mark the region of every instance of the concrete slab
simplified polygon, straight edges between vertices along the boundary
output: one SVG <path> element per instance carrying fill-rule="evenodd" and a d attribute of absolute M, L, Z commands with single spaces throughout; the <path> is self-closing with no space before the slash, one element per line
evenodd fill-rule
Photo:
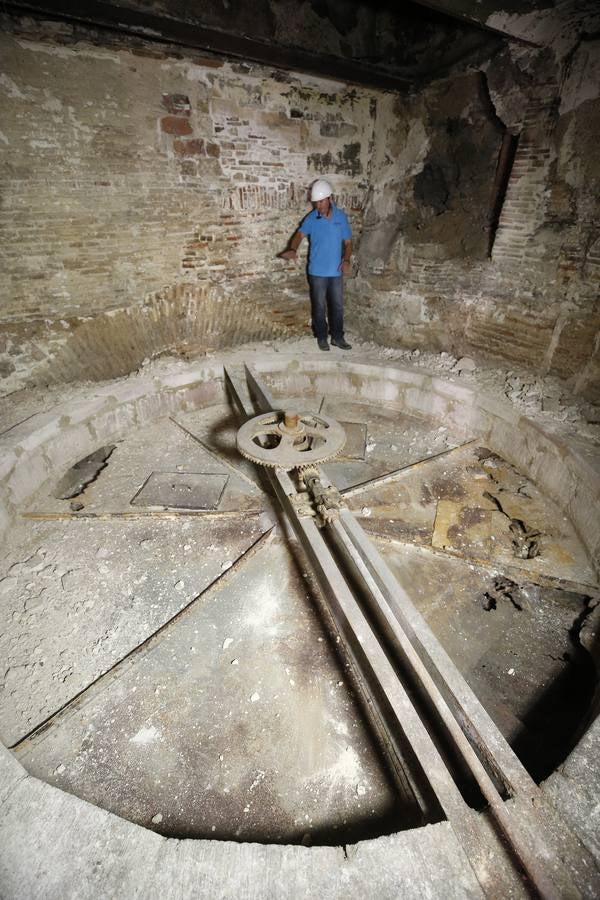
<path fill-rule="evenodd" d="M 242 477 L 206 449 L 167 417 L 154 423 L 135 428 L 115 447 L 106 467 L 76 500 L 82 503 L 84 514 L 101 515 L 135 511 L 130 502 L 154 471 L 159 472 L 171 471 L 182 474 L 197 473 L 227 477 L 227 485 L 219 504 L 220 511 L 243 512 L 250 509 L 257 510 L 264 506 L 262 495 L 254 483 Z M 26 510 L 40 517 L 45 513 L 70 512 L 70 502 L 55 500 L 53 486 L 50 481 L 39 490 L 26 506 Z M 208 430 L 215 419 L 221 422 L 228 419 L 229 413 L 224 407 L 203 411 L 203 420 Z"/>
<path fill-rule="evenodd" d="M 0 729 L 3 741 L 11 746 L 138 645 L 204 589 L 269 527 L 257 517 L 212 520 L 206 527 L 200 519 L 83 519 L 33 523 L 26 544 L 14 547 L 3 562 L 0 590 L 2 595 L 0 635 L 0 655 L 5 661 Z"/>
<path fill-rule="evenodd" d="M 279 842 L 346 843 L 351 840 L 414 825 L 418 819 L 413 798 L 400 798 L 377 752 L 314 607 L 307 584 L 282 543 L 276 540 L 233 573 L 224 586 L 214 586 L 123 673 L 117 667 L 67 714 L 18 750 L 19 760 L 38 777 L 132 821 L 168 835 Z"/>
<path fill-rule="evenodd" d="M 439 457 L 423 461 L 401 473 L 388 484 L 374 486 L 349 495 L 348 502 L 370 532 L 384 534 L 396 539 L 413 541 L 469 558 L 474 562 L 484 562 L 521 571 L 524 578 L 552 578 L 567 584 L 587 585 L 592 591 L 598 587 L 593 566 L 574 527 L 554 503 L 513 466 L 476 442 Z M 526 560 L 517 555 L 510 526 L 512 519 L 517 519 L 533 532 L 538 532 L 539 555 Z"/>

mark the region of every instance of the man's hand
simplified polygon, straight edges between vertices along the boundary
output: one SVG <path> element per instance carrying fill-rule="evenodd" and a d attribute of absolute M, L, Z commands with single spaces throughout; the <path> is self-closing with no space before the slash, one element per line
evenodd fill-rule
<path fill-rule="evenodd" d="M 289 249 L 277 255 L 280 258 L 286 260 L 297 260 L 297 251 L 293 249 Z"/>
<path fill-rule="evenodd" d="M 342 252 L 342 260 L 337 270 L 344 274 L 349 274 L 351 271 L 352 241 L 349 239 L 343 241 Z"/>

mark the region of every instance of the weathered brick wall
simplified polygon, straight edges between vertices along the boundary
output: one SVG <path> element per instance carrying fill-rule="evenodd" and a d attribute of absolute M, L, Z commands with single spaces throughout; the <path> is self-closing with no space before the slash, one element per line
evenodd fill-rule
<path fill-rule="evenodd" d="M 409 346 L 449 349 L 458 354 L 471 353 L 526 365 L 571 379 L 578 390 L 594 400 L 600 395 L 600 165 L 600 56 L 598 40 L 583 40 L 557 62 L 550 52 L 521 54 L 522 84 L 505 76 L 508 68 L 503 61 L 503 79 L 488 65 L 487 76 L 496 110 L 511 131 L 520 137 L 490 259 L 477 258 L 476 245 L 463 235 L 485 228 L 485 192 L 471 192 L 472 209 L 463 204 L 463 215 L 454 221 L 448 214 L 452 199 L 438 210 L 437 221 L 420 221 L 417 234 L 405 208 L 415 206 L 416 185 L 442 127 L 423 114 L 441 88 L 433 84 L 414 100 L 395 104 L 395 115 L 378 124 L 370 201 L 365 210 L 365 237 L 360 254 L 360 276 L 351 290 L 350 322 L 366 336 Z M 462 102 L 468 115 L 465 127 L 473 131 L 479 169 L 487 169 L 490 186 L 494 173 L 473 91 L 471 105 Z M 469 75 L 444 81 L 455 97 L 467 87 Z M 460 183 L 451 187 L 460 206 Z"/>
<path fill-rule="evenodd" d="M 275 317 L 286 321 L 277 280 L 299 296 L 306 290 L 301 266 L 291 270 L 275 257 L 308 210 L 307 187 L 322 172 L 332 177 L 339 200 L 348 208 L 358 231 L 374 125 L 372 93 L 323 80 L 277 73 L 263 68 L 182 56 L 164 48 L 75 43 L 64 25 L 58 35 L 39 37 L 7 33 L 0 34 L 0 94 L 3 111 L 0 144 L 3 201 L 1 211 L 3 279 L 0 283 L 0 316 L 4 346 L 3 375 L 15 377 L 40 364 L 47 373 L 54 357 L 86 318 L 104 315 L 110 310 L 141 307 L 149 296 L 187 284 L 189 297 L 198 297 L 200 318 L 208 293 L 238 306 L 238 329 L 226 328 L 232 343 L 257 334 L 251 326 L 254 299 L 274 299 Z M 183 322 L 174 345 L 187 343 L 188 325 Z M 137 361 L 158 349 L 153 335 Z M 135 366 L 134 353 L 126 358 Z"/>
<path fill-rule="evenodd" d="M 359 334 L 386 342 L 487 355 L 572 377 L 581 392 L 595 397 L 600 379 L 600 314 L 597 289 L 600 275 L 598 41 L 584 39 L 556 62 L 550 51 L 503 53 L 469 74 L 458 73 L 411 96 L 354 88 L 330 81 L 215 59 L 119 37 L 75 35 L 66 25 L 54 27 L 37 25 L 0 35 L 0 169 L 2 173 L 0 319 L 0 371 L 7 391 L 29 381 L 121 374 L 155 353 L 213 347 L 307 331 L 306 285 L 303 266 L 286 265 L 275 258 L 307 210 L 307 185 L 320 174 L 332 178 L 338 200 L 351 214 L 357 245 L 358 276 L 348 282 L 348 320 Z M 504 124 L 520 141 L 490 259 L 491 191 Z"/>

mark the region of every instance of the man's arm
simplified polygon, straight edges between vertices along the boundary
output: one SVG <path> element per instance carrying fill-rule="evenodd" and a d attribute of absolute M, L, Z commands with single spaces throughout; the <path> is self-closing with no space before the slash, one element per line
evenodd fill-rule
<path fill-rule="evenodd" d="M 350 273 L 351 269 L 352 242 L 349 238 L 349 240 L 343 240 L 343 253 L 342 260 L 338 269 L 344 274 Z"/>
<path fill-rule="evenodd" d="M 304 236 L 304 234 L 299 230 L 297 230 L 290 240 L 288 249 L 277 255 L 283 259 L 296 259 L 297 255 L 297 250 Z"/>

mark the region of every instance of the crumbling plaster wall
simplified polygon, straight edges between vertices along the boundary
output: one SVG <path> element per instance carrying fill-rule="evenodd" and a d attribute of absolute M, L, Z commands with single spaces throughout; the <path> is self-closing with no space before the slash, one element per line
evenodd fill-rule
<path fill-rule="evenodd" d="M 365 235 L 359 251 L 359 275 L 351 289 L 351 323 L 364 336 L 410 346 L 442 349 L 507 360 L 572 379 L 576 388 L 593 400 L 600 394 L 600 229 L 598 159 L 600 92 L 598 39 L 582 37 L 558 55 L 550 49 L 508 48 L 471 74 L 455 76 L 427 86 L 418 96 L 396 101 L 386 114 L 380 104 L 369 197 L 365 210 Z M 520 137 L 496 234 L 491 216 L 492 195 L 485 196 L 485 180 L 491 190 L 502 130 Z M 421 189 L 432 155 L 444 174 L 451 173 L 454 160 L 458 160 L 457 175 L 438 182 L 449 187 L 444 203 L 428 205 Z M 490 259 L 481 247 L 485 233 L 493 246 Z M 446 114 L 449 133 L 440 141 Z"/>
<path fill-rule="evenodd" d="M 14 389 L 33 374 L 38 381 L 120 374 L 131 370 L 152 352 L 218 346 L 297 331 L 307 325 L 303 267 L 288 269 L 276 257 L 308 208 L 306 186 L 321 173 L 331 174 L 339 198 L 359 229 L 374 127 L 373 93 L 337 83 L 214 59 L 148 45 L 129 48 L 75 41 L 67 26 L 49 27 L 45 35 L 0 34 L 2 125 L 0 147 L 3 187 L 2 219 L 4 276 L 0 288 L 5 389 Z"/>

